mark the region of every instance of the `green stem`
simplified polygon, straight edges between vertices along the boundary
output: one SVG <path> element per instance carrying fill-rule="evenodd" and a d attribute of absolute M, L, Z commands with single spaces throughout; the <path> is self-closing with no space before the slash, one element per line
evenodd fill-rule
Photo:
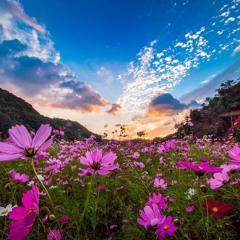
<path fill-rule="evenodd" d="M 203 224 L 206 230 L 206 240 L 208 240 L 208 230 L 209 232 L 208 227 L 208 221 L 206 225 L 204 221 L 203 206 L 202 201 L 200 193 L 201 193 L 200 182 L 200 178 L 198 175 L 197 179 L 198 177 L 198 185 L 197 192 L 199 203 L 201 213 L 202 221 Z M 208 214 L 208 209 L 207 211 L 207 216 Z"/>
<path fill-rule="evenodd" d="M 31 160 L 31 165 L 34 173 L 37 179 L 43 188 L 47 195 L 49 199 L 54 215 L 56 216 L 56 213 L 52 199 L 47 189 L 39 177 L 38 177 L 34 163 L 33 157 Z M 57 222 L 57 226 L 58 224 L 59 231 L 61 231 L 61 227 L 58 221 Z"/>
<path fill-rule="evenodd" d="M 91 175 L 91 178 L 90 183 L 88 187 L 88 190 L 86 200 L 84 204 L 84 208 L 80 218 L 80 224 L 81 226 L 85 215 L 85 213 L 88 207 L 89 203 L 89 201 L 91 190 L 93 177 L 92 176 L 94 175 Z"/>
<path fill-rule="evenodd" d="M 32 158 L 31 165 L 34 172 L 35 176 L 38 180 L 41 185 L 46 193 L 50 201 L 52 209 L 53 209 L 55 215 L 55 210 L 53 202 L 51 197 L 47 189 L 41 180 L 38 176 L 35 168 L 34 161 Z"/>

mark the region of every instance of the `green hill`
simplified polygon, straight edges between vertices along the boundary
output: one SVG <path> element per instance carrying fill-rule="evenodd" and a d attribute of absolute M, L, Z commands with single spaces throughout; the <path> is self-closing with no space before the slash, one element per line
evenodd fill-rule
<path fill-rule="evenodd" d="M 63 126 L 66 127 L 64 131 L 65 133 L 65 137 L 69 140 L 84 138 L 88 138 L 93 133 L 91 132 L 76 121 L 67 120 L 56 118 L 52 118 L 46 117 L 37 112 L 32 106 L 24 100 L 7 91 L 0 88 L 0 130 L 6 135 L 9 128 L 10 128 L 14 125 L 19 125 L 23 124 L 30 130 L 37 130 L 42 123 L 49 123 L 53 129 L 58 129 Z"/>

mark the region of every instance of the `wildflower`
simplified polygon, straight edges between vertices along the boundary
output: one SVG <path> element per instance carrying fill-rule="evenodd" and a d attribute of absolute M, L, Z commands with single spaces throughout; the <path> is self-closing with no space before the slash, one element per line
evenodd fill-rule
<path fill-rule="evenodd" d="M 240 164 L 240 149 L 236 143 L 232 149 L 228 151 L 229 156 L 233 159 L 235 160 L 230 160 L 232 164 Z"/>
<path fill-rule="evenodd" d="M 195 208 L 193 207 L 195 206 L 189 205 L 191 206 L 187 206 L 185 209 L 186 212 L 193 212 Z"/>
<path fill-rule="evenodd" d="M 164 179 L 161 179 L 157 177 L 156 179 L 155 177 L 154 183 L 154 187 L 158 188 L 159 187 L 160 187 L 165 190 L 167 189 L 167 182 L 166 184 Z"/>
<path fill-rule="evenodd" d="M 52 139 L 51 137 L 48 141 L 47 139 L 49 136 L 51 132 L 51 128 L 48 124 L 44 125 L 42 124 L 36 133 L 33 139 L 28 131 L 23 125 L 19 126 L 19 125 L 12 127 L 9 131 L 9 136 L 13 143 L 6 143 L 0 142 L 0 161 L 11 161 L 17 159 L 21 157 L 32 157 L 36 155 L 37 153 L 42 151 L 48 148 L 52 143 Z"/>
<path fill-rule="evenodd" d="M 113 224 L 109 226 L 110 231 L 111 230 L 118 227 L 118 225 Z"/>
<path fill-rule="evenodd" d="M 22 183 L 27 182 L 29 181 L 29 176 L 28 176 L 24 174 L 20 174 L 18 173 L 13 169 L 8 172 L 13 180 L 19 182 L 24 182 Z"/>
<path fill-rule="evenodd" d="M 68 223 L 69 221 L 69 217 L 66 215 L 62 215 L 60 218 L 61 223 L 64 224 Z"/>
<path fill-rule="evenodd" d="M 100 191 L 102 191 L 106 188 L 102 185 L 98 185 L 100 186 L 97 186 L 97 190 Z"/>
<path fill-rule="evenodd" d="M 134 152 L 131 157 L 136 159 L 140 157 L 140 153 L 138 152 Z"/>
<path fill-rule="evenodd" d="M 188 163 L 183 161 L 180 161 L 176 163 L 181 166 L 184 169 L 190 169 L 194 171 L 198 176 L 201 176 L 205 174 L 203 173 L 215 173 L 220 172 L 224 169 L 217 167 L 213 167 L 211 166 L 207 163 L 202 163 L 198 165 L 190 163 Z"/>
<path fill-rule="evenodd" d="M 48 234 L 47 239 L 48 240 L 61 240 L 61 235 L 59 230 L 53 230 Z"/>
<path fill-rule="evenodd" d="M 145 167 L 144 163 L 135 161 L 134 160 L 133 165 L 136 167 L 141 168 L 141 169 Z"/>
<path fill-rule="evenodd" d="M 167 208 L 166 199 L 159 193 L 155 194 L 157 193 L 153 193 L 153 194 L 150 198 L 149 196 L 149 201 L 147 203 L 148 206 L 152 207 L 154 203 L 155 204 L 157 205 L 159 209 L 164 210 Z"/>
<path fill-rule="evenodd" d="M 12 204 L 9 204 L 5 207 L 0 207 L 0 216 L 7 216 L 9 212 L 11 212 L 14 207 L 17 207 L 17 205 L 16 205 L 12 207 Z"/>
<path fill-rule="evenodd" d="M 224 203 L 220 201 L 214 202 L 213 202 L 208 198 L 204 200 L 204 207 L 206 211 L 206 213 L 211 215 L 215 218 L 219 218 L 222 219 L 224 218 L 224 214 L 230 212 L 233 208 L 234 207 L 230 204 Z"/>
<path fill-rule="evenodd" d="M 158 229 L 156 230 L 154 234 L 156 234 L 154 235 L 160 234 L 161 239 L 162 238 L 165 238 L 166 235 L 173 236 L 175 231 L 177 230 L 177 228 L 172 221 L 172 216 L 169 216 L 165 218 L 163 223 L 162 223 L 158 225 Z"/>
<path fill-rule="evenodd" d="M 186 197 L 187 200 L 193 199 L 191 198 L 195 195 L 196 195 L 197 192 L 196 191 L 194 188 L 189 188 L 187 192 L 186 193 L 187 196 Z"/>
<path fill-rule="evenodd" d="M 141 218 L 137 218 L 137 223 L 145 227 L 146 230 L 150 225 L 153 226 L 160 224 L 164 221 L 165 217 L 162 215 L 160 213 L 158 206 L 155 204 L 153 204 L 152 207 L 148 206 L 146 206 L 144 207 L 144 211 L 140 210 L 140 214 Z"/>
<path fill-rule="evenodd" d="M 9 217 L 12 221 L 13 220 L 9 227 L 10 228 L 10 232 L 8 238 L 8 239 L 13 240 L 23 240 L 28 234 L 31 231 L 33 223 L 34 223 L 36 215 L 38 214 L 39 208 L 39 191 L 37 186 L 33 185 L 31 190 L 28 191 L 24 194 L 23 195 L 22 199 L 23 207 L 14 207 L 10 213 L 9 212 Z"/>
<path fill-rule="evenodd" d="M 83 175 L 96 174 L 105 175 L 109 174 L 111 170 L 114 170 L 118 168 L 119 166 L 119 164 L 115 164 L 114 166 L 114 161 L 115 161 L 117 157 L 115 153 L 110 152 L 104 155 L 102 154 L 102 150 L 97 148 L 92 152 L 86 152 L 85 156 L 82 156 L 80 160 L 80 162 L 84 165 L 85 165 L 89 167 L 86 169 L 80 169 L 82 172 L 78 175 L 82 176 Z"/>
<path fill-rule="evenodd" d="M 229 181 L 229 177 L 227 173 L 223 171 L 224 172 L 214 173 L 213 177 L 214 175 L 214 178 L 208 179 L 206 180 L 208 184 L 209 184 L 211 189 L 216 189 L 222 186 L 225 182 Z"/>

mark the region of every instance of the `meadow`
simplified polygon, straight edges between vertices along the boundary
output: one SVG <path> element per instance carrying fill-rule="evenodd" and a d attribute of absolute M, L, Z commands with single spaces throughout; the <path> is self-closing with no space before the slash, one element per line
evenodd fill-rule
<path fill-rule="evenodd" d="M 63 133 L 57 130 L 53 134 L 50 125 L 42 125 L 35 135 L 22 126 L 12 127 L 9 132 L 10 138 L 0 142 L 0 239 L 10 239 L 14 240 L 31 239 L 102 240 L 145 240 L 162 239 L 213 240 L 240 239 L 240 176 L 240 147 L 231 134 L 226 139 L 213 139 L 210 135 L 199 138 L 189 135 L 181 139 L 174 139 L 163 142 L 150 140 L 105 140 L 101 142 L 97 142 L 94 136 L 83 140 L 65 141 Z"/>

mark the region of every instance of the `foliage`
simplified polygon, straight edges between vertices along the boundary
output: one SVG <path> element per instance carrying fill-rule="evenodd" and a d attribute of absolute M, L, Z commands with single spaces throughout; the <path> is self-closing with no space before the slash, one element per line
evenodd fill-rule
<path fill-rule="evenodd" d="M 221 84 L 219 89 L 216 90 L 216 95 L 212 98 L 206 98 L 202 108 L 198 109 L 191 110 L 190 115 L 191 120 L 193 123 L 193 130 L 195 135 L 199 137 L 206 135 L 212 135 L 215 137 L 222 137 L 227 135 L 228 129 L 231 125 L 230 119 L 226 117 L 225 118 L 220 116 L 223 113 L 240 110 L 240 84 L 239 80 L 237 81 L 229 80 L 226 82 Z"/>

